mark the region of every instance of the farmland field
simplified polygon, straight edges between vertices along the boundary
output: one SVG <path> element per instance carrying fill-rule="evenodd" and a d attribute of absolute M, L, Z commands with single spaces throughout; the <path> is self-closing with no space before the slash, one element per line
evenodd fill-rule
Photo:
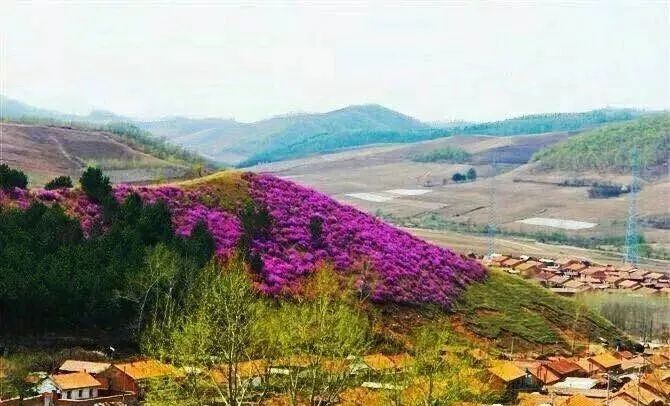
<path fill-rule="evenodd" d="M 516 236 L 558 233 L 583 240 L 616 238 L 623 239 L 629 203 L 628 194 L 606 199 L 590 199 L 587 187 L 562 186 L 563 182 L 575 179 L 628 183 L 631 176 L 619 173 L 572 173 L 564 171 L 543 171 L 535 163 L 523 164 L 517 160 L 519 150 L 529 159 L 536 150 L 567 138 L 569 133 L 514 137 L 458 136 L 408 145 L 385 145 L 257 166 L 253 170 L 270 172 L 316 189 L 363 210 L 401 220 L 400 224 L 426 229 L 420 218 L 433 214 L 446 222 L 482 229 L 488 224 L 491 214 L 490 206 L 492 187 L 495 195 L 495 221 L 500 232 Z M 528 239 L 504 236 L 505 241 L 522 241 L 511 246 L 501 243 L 501 252 L 507 249 L 522 253 L 575 255 L 615 262 L 621 259 L 620 247 L 602 247 L 613 252 L 587 250 L 579 251 L 561 249 L 557 245 L 538 244 Z M 638 200 L 639 215 L 643 218 L 668 215 L 666 202 L 670 196 L 668 176 L 644 181 Z M 448 145 L 457 146 L 472 155 L 471 164 L 429 163 L 415 162 L 411 159 L 417 152 L 425 152 Z M 455 241 L 444 231 L 419 230 L 419 234 L 436 242 L 446 238 L 451 244 L 462 245 L 480 253 L 486 252 L 487 243 L 480 243 L 481 236 L 458 234 L 468 242 Z M 670 250 L 670 230 L 645 226 L 641 229 L 648 245 L 662 253 Z M 474 167 L 478 176 L 474 182 L 453 183 L 452 174 L 465 172 Z M 649 265 L 662 270 L 670 269 L 669 262 L 650 263 Z M 391 193 L 398 189 L 421 190 L 421 193 Z M 527 221 L 532 218 L 551 219 L 538 221 Z M 491 161 L 494 157 L 497 163 L 494 169 Z"/>

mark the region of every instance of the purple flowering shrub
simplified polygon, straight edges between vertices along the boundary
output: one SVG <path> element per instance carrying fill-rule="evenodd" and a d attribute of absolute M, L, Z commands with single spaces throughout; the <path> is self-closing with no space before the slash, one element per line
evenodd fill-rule
<path fill-rule="evenodd" d="M 260 287 L 265 293 L 276 294 L 296 289 L 304 276 L 310 274 L 320 262 L 332 263 L 337 272 L 352 272 L 368 261 L 376 277 L 374 286 L 369 286 L 373 300 L 406 303 L 431 303 L 448 307 L 467 284 L 486 278 L 487 271 L 481 264 L 448 250 L 430 244 L 351 207 L 343 205 L 324 195 L 291 182 L 267 175 L 245 174 L 252 199 L 266 208 L 272 219 L 272 225 L 267 236 L 254 239 L 251 250 L 262 258 L 263 264 Z M 359 285 L 367 284 L 361 273 Z"/>
<path fill-rule="evenodd" d="M 234 182 L 234 191 L 228 186 L 202 184 L 191 188 L 172 186 L 143 186 L 117 185 L 113 191 L 115 199 L 121 203 L 131 193 L 137 193 L 145 204 L 164 200 L 171 212 L 173 230 L 179 236 L 189 236 L 197 223 L 203 220 L 213 237 L 217 256 L 225 261 L 243 241 L 249 250 L 256 285 L 260 291 L 270 295 L 290 294 L 299 291 L 307 276 L 324 264 L 332 265 L 336 272 L 355 277 L 357 288 L 375 300 L 417 304 L 430 303 L 448 307 L 468 284 L 485 278 L 487 271 L 483 266 L 450 250 L 435 246 L 346 205 L 342 205 L 322 194 L 288 181 L 271 176 L 247 173 Z M 0 206 L 27 207 L 33 201 L 62 205 L 69 215 L 80 220 L 83 232 L 88 237 L 102 221 L 102 209 L 79 190 L 67 189 L 45 190 L 44 189 L 0 191 Z M 249 199 L 269 217 L 267 229 L 243 240 L 241 201 Z"/>
<path fill-rule="evenodd" d="M 206 188 L 200 191 L 194 190 L 186 191 L 178 187 L 172 186 L 144 187 L 134 187 L 127 185 L 118 185 L 114 190 L 115 197 L 120 203 L 132 192 L 138 193 L 144 203 L 153 203 L 163 199 L 169 207 L 172 217 L 173 227 L 177 235 L 184 236 L 189 236 L 198 221 L 204 221 L 215 242 L 216 254 L 223 259 L 227 258 L 235 248 L 241 234 L 240 222 L 235 215 L 219 208 L 211 208 L 201 203 L 201 197 L 208 192 Z"/>

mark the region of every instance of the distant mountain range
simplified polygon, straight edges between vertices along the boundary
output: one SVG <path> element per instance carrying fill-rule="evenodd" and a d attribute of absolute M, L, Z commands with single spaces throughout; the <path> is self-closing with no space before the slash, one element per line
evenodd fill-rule
<path fill-rule="evenodd" d="M 559 131 L 576 131 L 597 126 L 604 123 L 630 120 L 649 112 L 633 109 L 602 109 L 579 113 L 563 113 L 531 115 L 499 121 L 483 123 L 460 122 L 456 121 L 426 123 L 379 105 L 355 105 L 324 113 L 314 113 L 279 116 L 251 123 L 243 123 L 230 119 L 173 117 L 150 121 L 132 119 L 106 111 L 93 111 L 88 115 L 70 115 L 30 106 L 15 100 L 4 98 L 4 118 L 17 119 L 24 117 L 37 117 L 98 123 L 107 123 L 119 121 L 128 122 L 159 137 L 209 158 L 229 165 L 250 166 L 256 163 L 283 160 L 344 149 L 383 143 L 410 143 L 458 134 L 499 136 L 541 133 Z"/>

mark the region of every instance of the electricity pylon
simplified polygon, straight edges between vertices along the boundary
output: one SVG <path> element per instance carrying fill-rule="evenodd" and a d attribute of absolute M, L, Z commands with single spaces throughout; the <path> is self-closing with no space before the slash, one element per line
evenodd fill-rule
<path fill-rule="evenodd" d="M 637 147 L 635 145 L 630 152 L 630 160 L 632 179 L 630 184 L 629 197 L 629 206 L 626 230 L 625 250 L 623 259 L 625 263 L 636 266 L 639 262 L 639 232 L 638 219 L 637 202 L 638 192 L 640 187 L 638 178 L 639 172 L 639 167 Z"/>
<path fill-rule="evenodd" d="M 497 152 L 494 148 L 492 152 L 492 160 L 491 164 L 493 169 L 493 172 L 490 178 L 489 205 L 489 217 L 487 230 L 488 238 L 488 246 L 487 257 L 492 258 L 495 252 L 495 248 L 496 220 L 496 201 L 495 184 L 497 180 L 495 178 L 497 174 Z"/>

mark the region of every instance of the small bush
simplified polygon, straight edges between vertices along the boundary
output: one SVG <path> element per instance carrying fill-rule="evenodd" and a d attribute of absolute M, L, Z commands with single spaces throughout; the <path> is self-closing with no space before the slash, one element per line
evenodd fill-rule
<path fill-rule="evenodd" d="M 28 179 L 24 172 L 19 170 L 10 168 L 7 164 L 0 164 L 0 188 L 4 190 L 15 188 L 26 189 L 28 181 Z"/>
<path fill-rule="evenodd" d="M 597 184 L 592 187 L 588 190 L 588 194 L 590 198 L 601 198 L 618 197 L 623 191 L 621 185 L 611 184 Z"/>
<path fill-rule="evenodd" d="M 460 173 L 455 173 L 452 177 L 452 181 L 457 182 L 463 182 L 467 180 L 467 176 Z"/>
<path fill-rule="evenodd" d="M 71 188 L 73 185 L 71 178 L 68 176 L 60 176 L 58 177 L 53 179 L 46 184 L 44 188 L 47 190 L 51 190 L 65 188 Z"/>

